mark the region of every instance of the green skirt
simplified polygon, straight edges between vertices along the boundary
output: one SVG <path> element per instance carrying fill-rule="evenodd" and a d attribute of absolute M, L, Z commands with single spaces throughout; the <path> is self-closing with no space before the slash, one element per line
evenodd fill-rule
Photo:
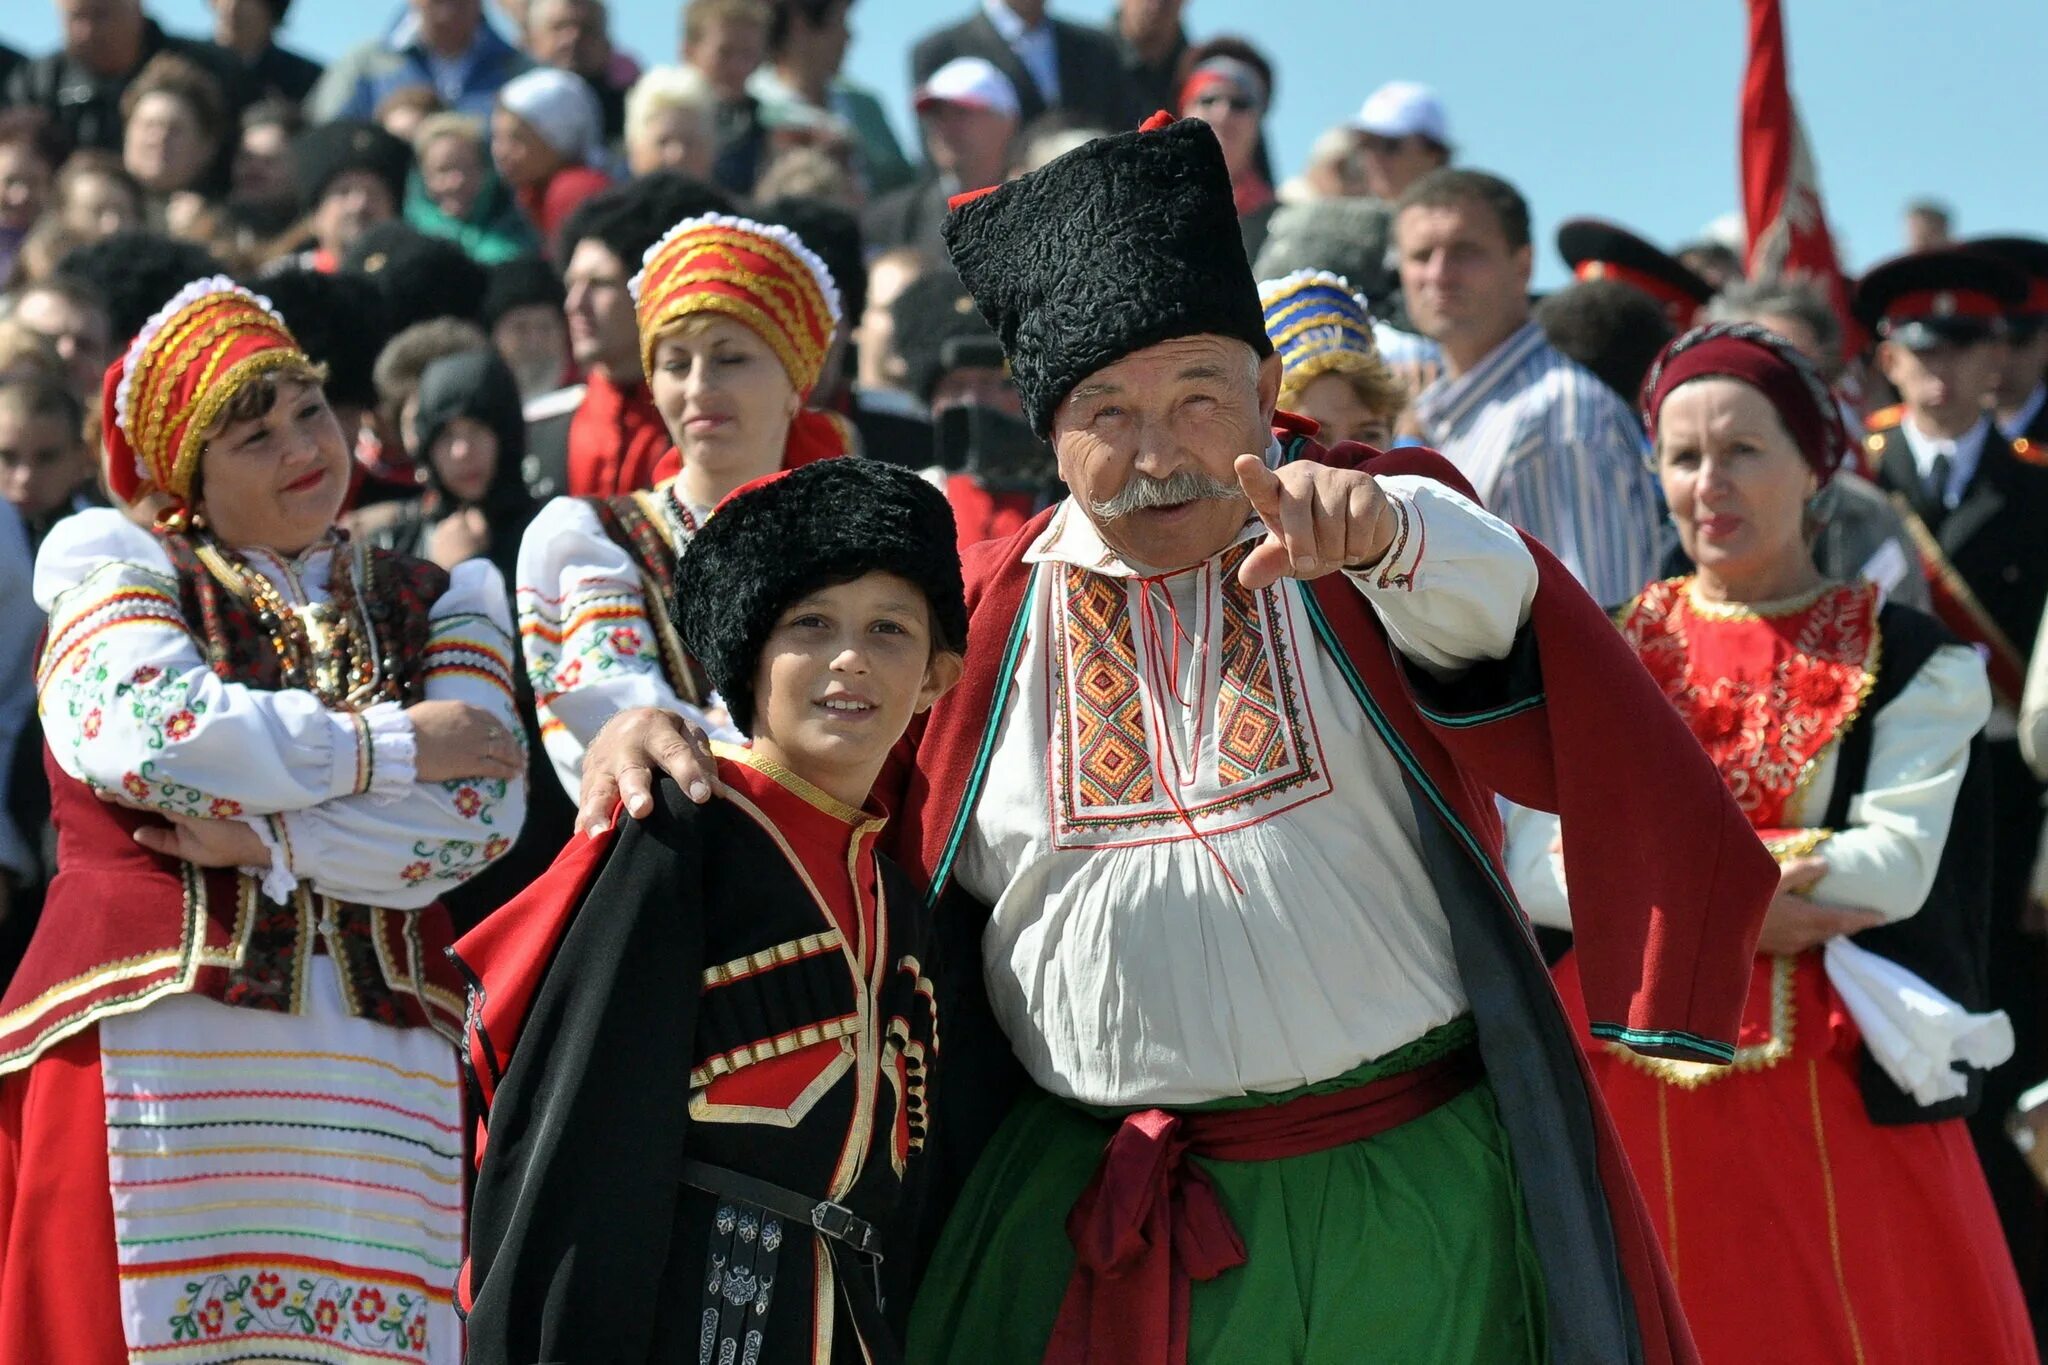
<path fill-rule="evenodd" d="M 1189 1361 L 1328 1365 L 1540 1365 L 1547 1359 L 1543 1283 L 1491 1087 L 1485 1081 L 1429 1114 L 1370 1139 L 1314 1154 L 1262 1162 L 1198 1160 L 1215 1185 L 1247 1249 L 1247 1263 L 1191 1288 Z M 1118 1116 L 1074 1106 L 1040 1093 L 1021 1102 L 988 1145 L 947 1224 L 912 1312 L 908 1361 L 992 1365 L 1041 1361 L 1074 1263 L 1064 1221 L 1094 1172 Z M 1411 1069 L 1474 1038 L 1467 1018 L 1337 1078 L 1283 1094 L 1241 1097 L 1198 1108 L 1245 1108 L 1343 1089 Z"/>

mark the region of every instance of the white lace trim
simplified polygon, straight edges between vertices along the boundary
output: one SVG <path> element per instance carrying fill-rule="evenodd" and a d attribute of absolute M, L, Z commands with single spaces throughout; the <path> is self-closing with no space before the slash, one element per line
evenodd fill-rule
<path fill-rule="evenodd" d="M 629 291 L 637 306 L 649 264 L 669 245 L 682 235 L 708 227 L 722 227 L 763 237 L 789 250 L 810 272 L 824 300 L 833 328 L 842 320 L 842 305 L 838 288 L 828 267 L 791 229 L 738 216 L 713 213 L 685 219 L 674 226 L 644 254 L 641 269 L 628 283 Z"/>
<path fill-rule="evenodd" d="M 122 373 L 115 395 L 116 422 L 132 444 L 136 438 L 129 420 L 132 407 L 137 363 L 147 348 L 178 314 L 205 298 L 222 293 L 233 294 L 254 302 L 282 326 L 287 326 L 268 298 L 254 293 L 225 275 L 213 275 L 188 283 L 146 321 L 122 357 Z M 137 453 L 138 472 L 146 478 L 148 473 Z"/>

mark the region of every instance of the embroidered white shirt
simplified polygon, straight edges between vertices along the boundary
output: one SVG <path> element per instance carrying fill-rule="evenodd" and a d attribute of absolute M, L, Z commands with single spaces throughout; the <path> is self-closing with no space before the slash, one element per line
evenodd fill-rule
<path fill-rule="evenodd" d="M 159 811 L 248 821 L 274 853 L 264 889 L 280 900 L 302 880 L 336 898 L 392 909 L 421 908 L 503 855 L 520 832 L 525 806 L 525 780 L 416 781 L 412 725 L 396 702 L 380 702 L 358 713 L 330 709 L 309 691 L 266 691 L 220 680 L 180 610 L 174 572 L 160 541 L 109 508 L 67 517 L 48 534 L 36 562 L 35 595 L 51 619 L 38 671 L 38 698 L 47 742 L 64 772 Z M 501 576 L 487 561 L 460 564 L 431 610 L 424 697 L 467 702 L 490 711 L 516 737 L 525 733 L 513 700 L 511 620 Z M 295 610 L 330 601 L 331 543 L 325 543 L 292 560 L 256 549 L 245 558 Z"/>
<path fill-rule="evenodd" d="M 1111 553 L 1071 499 L 1025 556 L 1036 577 L 1028 627 L 989 769 L 957 866 L 962 885 L 995 907 L 983 940 L 983 965 L 996 1015 L 1033 1078 L 1054 1094 L 1101 1105 L 1184 1104 L 1325 1080 L 1410 1041 L 1468 1008 L 1450 948 L 1448 922 L 1426 870 L 1404 775 L 1312 630 L 1299 583 L 1289 580 L 1253 594 L 1236 582 L 1236 566 L 1265 532 L 1254 520 L 1224 554 L 1178 573 L 1144 577 Z M 1381 564 L 1352 578 L 1408 658 L 1442 673 L 1507 653 L 1534 597 L 1536 566 L 1515 532 L 1444 486 L 1421 478 L 1385 478 L 1408 532 Z"/>

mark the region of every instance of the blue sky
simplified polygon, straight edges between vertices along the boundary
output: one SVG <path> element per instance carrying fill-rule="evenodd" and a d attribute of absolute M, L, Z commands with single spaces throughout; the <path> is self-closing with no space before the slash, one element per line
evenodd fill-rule
<path fill-rule="evenodd" d="M 1227 31 L 1248 35 L 1273 56 L 1281 74 L 1269 131 L 1283 174 L 1294 169 L 1319 130 L 1349 115 L 1377 83 L 1400 77 L 1431 82 L 1445 97 L 1463 162 L 1507 175 L 1529 196 L 1541 239 L 1538 284 L 1555 286 L 1563 275 L 1548 238 L 1558 219 L 1586 212 L 1618 219 L 1666 245 L 1694 236 L 1707 221 L 1737 206 L 1736 125 L 1745 25 L 1743 0 L 1189 0 L 1188 27 L 1198 36 Z M 1951 202 L 1963 233 L 2048 232 L 2048 13 L 2037 0 L 1786 0 L 1794 89 L 1815 150 L 1830 215 L 1852 267 L 1898 250 L 1902 201 L 1926 193 Z M 857 0 L 850 74 L 878 90 L 908 135 L 907 50 L 917 34 L 968 11 L 974 0 Z M 400 0 L 296 0 L 286 39 L 317 57 L 332 56 L 397 12 Z M 612 0 L 614 36 L 646 61 L 669 59 L 676 49 L 679 0 Z M 33 52 L 55 45 L 57 29 L 50 0 L 6 0 L 5 40 Z M 150 11 L 174 31 L 204 32 L 206 0 L 146 0 Z M 1115 0 L 1053 0 L 1054 13 L 1086 22 L 1106 18 Z"/>

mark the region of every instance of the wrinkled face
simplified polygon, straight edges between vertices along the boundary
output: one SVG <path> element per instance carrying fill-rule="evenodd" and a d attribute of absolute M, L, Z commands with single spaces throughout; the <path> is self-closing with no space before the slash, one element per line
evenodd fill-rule
<path fill-rule="evenodd" d="M 236 200 L 252 203 L 268 203 L 290 200 L 295 192 L 289 136 L 283 125 L 262 122 L 242 131 L 233 162 L 232 193 Z"/>
<path fill-rule="evenodd" d="M 500 459 L 500 444 L 495 433 L 484 423 L 470 417 L 459 417 L 449 420 L 437 435 L 428 453 L 428 457 L 442 485 L 457 503 L 467 505 L 479 504 L 490 487 Z"/>
<path fill-rule="evenodd" d="M 1280 369 L 1277 357 L 1260 364 L 1246 344 L 1213 335 L 1176 339 L 1142 349 L 1088 376 L 1055 410 L 1051 433 L 1062 478 L 1111 548 L 1132 565 L 1151 570 L 1174 570 L 1200 562 L 1226 549 L 1252 513 L 1236 482 L 1232 464 L 1242 454 L 1264 455 L 1270 445 Z M 1135 480 L 1168 481 L 1188 498 L 1109 517 L 1100 509 L 1132 494 Z"/>
<path fill-rule="evenodd" d="M 1416 179 L 1445 164 L 1444 154 L 1426 139 L 1412 134 L 1397 138 L 1362 133 L 1358 137 L 1360 163 L 1367 192 L 1374 197 L 1393 203 Z"/>
<path fill-rule="evenodd" d="M 1352 440 L 1384 450 L 1391 439 L 1394 414 L 1377 411 L 1367 406 L 1352 383 L 1342 374 L 1327 373 L 1314 378 L 1292 401 L 1281 404 L 1290 410 L 1318 421 L 1322 429 L 1319 438 L 1326 446 Z"/>
<path fill-rule="evenodd" d="M 567 164 L 566 160 L 525 121 L 504 108 L 493 109 L 490 123 L 492 157 L 501 178 L 516 190 L 542 184 Z"/>
<path fill-rule="evenodd" d="M 207 441 L 200 456 L 197 506 L 222 541 L 235 548 L 264 547 L 285 555 L 296 554 L 320 539 L 333 525 L 348 491 L 350 457 L 339 426 L 318 384 L 286 380 L 278 385 L 277 401 L 264 417 L 229 424 Z"/>
<path fill-rule="evenodd" d="M 140 0 L 57 0 L 57 7 L 63 28 L 65 51 L 95 72 L 106 75 L 122 75 L 122 64 L 132 58 L 141 35 L 142 23 Z"/>
<path fill-rule="evenodd" d="M 517 378 L 522 394 L 529 397 L 559 385 L 568 368 L 569 356 L 568 328 L 563 313 L 547 303 L 525 305 L 506 311 L 493 326 L 491 336 L 493 346 Z"/>
<path fill-rule="evenodd" d="M 1015 119 L 998 111 L 949 102 L 941 102 L 927 106 L 920 115 L 933 165 L 941 171 L 955 175 L 972 189 L 994 182 L 1003 173 L 1011 139 L 1016 127 Z"/>
<path fill-rule="evenodd" d="M 0 494 L 25 519 L 39 518 L 61 507 L 72 492 L 91 477 L 92 470 L 82 441 L 61 416 L 50 413 L 30 415 L 26 404 L 0 393 Z"/>
<path fill-rule="evenodd" d="M 421 40 L 426 47 L 445 56 L 452 56 L 466 51 L 474 40 L 481 21 L 481 0 L 412 0 L 412 8 L 418 20 Z"/>
<path fill-rule="evenodd" d="M 848 583 L 820 588 L 800 598 L 781 613 L 762 650 L 755 678 L 754 743 L 791 771 L 852 805 L 861 804 L 888 754 L 915 715 L 927 709 L 959 677 L 960 655 L 934 650 L 928 602 L 916 584 L 878 570 Z"/>
<path fill-rule="evenodd" d="M 611 53 L 602 10 L 586 0 L 540 0 L 529 8 L 525 29 L 529 54 L 540 64 L 584 74 L 600 73 Z"/>
<path fill-rule="evenodd" d="M 670 106 L 649 114 L 628 141 L 627 152 L 630 169 L 637 176 L 664 170 L 673 171 L 701 180 L 709 178 L 716 151 L 715 137 L 695 109 L 682 106 Z"/>
<path fill-rule="evenodd" d="M 368 171 L 350 170 L 334 177 L 325 189 L 313 215 L 314 233 L 321 247 L 337 255 L 344 254 L 368 229 L 395 217 L 396 208 L 389 189 L 383 180 Z"/>
<path fill-rule="evenodd" d="M 442 212 L 458 220 L 466 218 L 475 204 L 482 187 L 484 171 L 481 147 L 466 136 L 446 135 L 435 138 L 426 148 L 419 162 L 422 181 L 429 197 Z"/>
<path fill-rule="evenodd" d="M 52 167 L 28 147 L 15 143 L 0 146 L 0 228 L 24 233 L 37 222 L 48 205 L 53 179 Z"/>
<path fill-rule="evenodd" d="M 13 316 L 25 326 L 46 338 L 66 364 L 70 387 L 87 403 L 97 402 L 102 379 L 113 358 L 110 322 L 101 310 L 81 304 L 54 290 L 30 288 L 18 297 Z"/>
<path fill-rule="evenodd" d="M 240 52 L 260 52 L 269 42 L 276 26 L 268 0 L 212 0 L 214 15 L 213 40 L 220 45 Z"/>
<path fill-rule="evenodd" d="M 141 97 L 123 128 L 123 165 L 146 189 L 161 194 L 190 188 L 200 179 L 215 151 L 192 108 L 182 98 L 159 90 Z"/>
<path fill-rule="evenodd" d="M 568 330 L 572 353 L 580 368 L 603 367 L 613 378 L 628 379 L 639 375 L 640 365 L 635 309 L 627 287 L 630 273 L 609 248 L 593 238 L 577 242 L 564 273 Z"/>
<path fill-rule="evenodd" d="M 1181 109 L 1181 115 L 1206 121 L 1215 133 L 1224 153 L 1227 168 L 1234 179 L 1253 171 L 1260 124 L 1261 111 L 1255 103 L 1233 87 L 1219 83 L 1212 83 Z"/>
<path fill-rule="evenodd" d="M 744 98 L 746 80 L 766 57 L 767 33 L 763 25 L 739 21 L 721 20 L 709 23 L 696 41 L 686 43 L 683 55 L 685 62 L 699 71 L 706 79 L 719 100 L 729 102 Z"/>
<path fill-rule="evenodd" d="M 700 314 L 688 318 L 659 338 L 653 353 L 654 370 L 648 377 L 654 402 L 686 466 L 731 487 L 779 468 L 790 422 L 802 402 L 773 351 L 752 329 L 727 317 Z"/>
<path fill-rule="evenodd" d="M 1712 377 L 1686 382 L 1668 395 L 1659 413 L 1657 451 L 1658 475 L 1684 550 L 1702 569 L 1731 582 L 1776 578 L 1809 558 L 1804 522 L 1805 504 L 1818 490 L 1820 483 L 1767 398 L 1753 386 L 1731 378 Z"/>
<path fill-rule="evenodd" d="M 135 229 L 142 225 L 141 205 L 125 183 L 105 175 L 89 174 L 79 176 L 71 182 L 61 209 L 64 226 L 89 241 L 96 241 L 119 232 Z"/>
<path fill-rule="evenodd" d="M 1532 254 L 1528 246 L 1511 247 L 1493 211 L 1481 202 L 1441 206 L 1414 205 L 1400 212 L 1395 224 L 1396 246 L 1407 311 L 1422 333 L 1446 345 L 1493 344 L 1510 332 L 1525 313 Z"/>
<path fill-rule="evenodd" d="M 1881 370 L 1899 394 L 1918 427 L 1936 436 L 1959 436 L 1977 423 L 1996 385 L 2001 358 L 2000 348 L 1988 340 L 1962 345 L 1948 344 L 1917 350 L 1886 340 L 1876 349 Z"/>

